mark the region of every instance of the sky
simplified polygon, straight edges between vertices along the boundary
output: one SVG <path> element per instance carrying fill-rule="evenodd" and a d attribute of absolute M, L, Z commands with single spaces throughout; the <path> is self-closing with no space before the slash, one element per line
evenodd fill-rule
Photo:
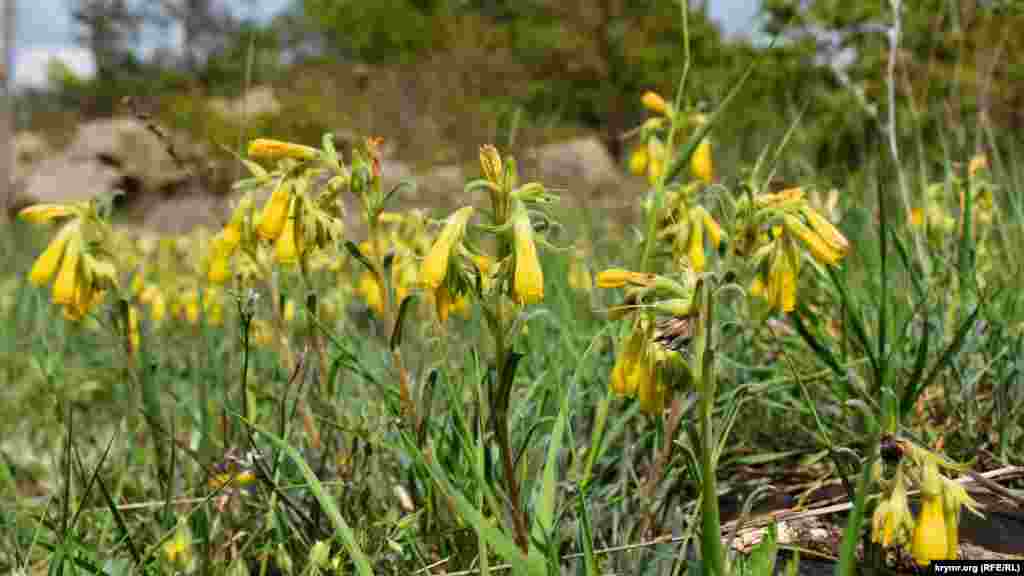
<path fill-rule="evenodd" d="M 59 58 L 80 76 L 90 76 L 94 71 L 94 65 L 88 52 L 75 44 L 76 31 L 70 16 L 70 0 L 12 0 L 17 2 L 16 33 L 16 46 L 13 77 L 15 86 L 45 87 L 47 65 L 52 58 Z M 709 15 L 721 24 L 728 34 L 748 34 L 753 29 L 758 0 L 709 0 Z M 237 14 L 243 17 L 263 20 L 280 11 L 288 4 L 290 0 L 228 0 L 235 8 Z M 156 31 L 144 33 L 143 50 L 173 44 L 173 37 L 167 37 Z"/>

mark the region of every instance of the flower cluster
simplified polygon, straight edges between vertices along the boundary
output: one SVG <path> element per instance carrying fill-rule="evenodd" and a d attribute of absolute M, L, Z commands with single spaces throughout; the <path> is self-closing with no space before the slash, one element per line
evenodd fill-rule
<path fill-rule="evenodd" d="M 19 214 L 22 219 L 32 223 L 44 223 L 56 220 L 63 221 L 62 226 L 34 264 L 29 275 L 29 281 L 38 286 L 48 285 L 52 279 L 52 302 L 63 307 L 65 317 L 74 321 L 80 320 L 103 300 L 107 289 L 117 287 L 118 282 L 116 270 L 107 247 L 111 240 L 112 232 L 109 226 L 97 213 L 97 201 L 71 204 L 40 204 L 25 208 Z"/>
<path fill-rule="evenodd" d="M 743 198 L 738 202 L 735 253 L 747 258 L 755 274 L 750 289 L 751 295 L 763 298 L 771 308 L 787 313 L 795 309 L 797 282 L 803 260 L 809 260 L 812 265 L 836 266 L 849 251 L 849 243 L 834 225 L 812 207 L 805 197 L 802 188 L 791 188 L 775 193 L 766 193 Z"/>
<path fill-rule="evenodd" d="M 649 415 L 659 415 L 664 410 L 667 394 L 673 383 L 685 383 L 689 378 L 689 366 L 680 351 L 663 345 L 654 337 L 654 323 L 648 313 L 689 320 L 694 314 L 694 276 L 687 275 L 680 280 L 658 275 L 613 268 L 597 273 L 596 282 L 599 288 L 625 288 L 625 301 L 611 310 L 615 317 L 631 317 L 631 327 L 619 344 L 619 349 L 610 379 L 610 389 L 622 396 L 637 396 L 642 410 Z"/>
<path fill-rule="evenodd" d="M 550 221 L 541 208 L 555 199 L 540 183 L 535 182 L 519 185 L 515 163 L 510 159 L 503 160 L 494 146 L 483 146 L 480 151 L 480 162 L 484 177 L 469 184 L 466 189 L 485 189 L 491 198 L 490 223 L 480 226 L 480 230 L 495 234 L 498 246 L 498 255 L 488 254 L 478 249 L 468 233 L 476 209 L 472 206 L 461 207 L 449 216 L 425 256 L 418 272 L 418 284 L 431 294 L 436 304 L 438 318 L 444 322 L 452 310 L 462 308 L 466 293 L 475 292 L 480 297 L 487 297 L 496 289 L 520 306 L 537 303 L 544 297 L 544 278 L 538 254 L 535 226 L 549 227 Z"/>
<path fill-rule="evenodd" d="M 916 563 L 925 566 L 935 560 L 956 559 L 958 554 L 960 509 L 964 507 L 979 515 L 977 504 L 960 484 L 940 473 L 940 468 L 959 470 L 964 468 L 906 440 L 896 439 L 882 444 L 901 456 L 895 474 L 889 485 L 887 497 L 878 502 L 872 521 L 872 540 L 887 547 L 908 545 Z M 912 515 L 908 503 L 907 488 L 912 481 L 921 492 L 921 509 L 916 519 Z"/>
<path fill-rule="evenodd" d="M 640 128 L 641 144 L 634 149 L 629 160 L 629 169 L 635 176 L 645 175 L 652 186 L 660 180 L 667 166 L 668 152 L 664 138 L 668 124 L 676 115 L 674 108 L 657 93 L 649 91 L 642 94 L 641 101 L 644 107 L 656 115 L 645 122 Z M 698 144 L 690 159 L 690 171 L 693 178 L 698 182 L 709 184 L 714 181 L 714 173 L 711 141 L 705 136 Z M 688 117 L 689 123 L 697 127 L 707 124 L 707 116 L 695 112 Z"/>

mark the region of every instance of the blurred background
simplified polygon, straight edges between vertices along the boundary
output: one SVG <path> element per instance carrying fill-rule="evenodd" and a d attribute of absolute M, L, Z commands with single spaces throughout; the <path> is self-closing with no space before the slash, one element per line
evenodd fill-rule
<path fill-rule="evenodd" d="M 645 89 L 671 96 L 683 69 L 683 28 L 679 2 L 660 0 L 5 0 L 8 65 L 4 139 L 11 142 L 7 202 L 12 210 L 32 202 L 89 197 L 107 188 L 123 189 L 126 218 L 170 232 L 218 223 L 239 165 L 230 156 L 250 137 L 267 136 L 315 144 L 329 130 L 343 142 L 372 135 L 386 139 L 387 173 L 396 180 L 414 176 L 421 186 L 405 202 L 442 207 L 474 168 L 477 146 L 491 141 L 521 156 L 529 175 L 569 189 L 569 197 L 594 208 L 628 208 L 646 184 L 622 170 L 633 142 L 623 136 L 645 118 L 638 97 Z M 690 0 L 689 32 L 693 51 L 686 101 L 713 109 L 753 62 L 754 71 L 713 136 L 719 178 L 739 178 L 764 150 L 777 147 L 790 127 L 796 125 L 780 170 L 782 178 L 841 188 L 855 180 L 883 143 L 881 125 L 887 115 L 886 73 L 890 4 L 883 0 L 853 3 L 823 0 Z M 905 5 L 896 73 L 896 97 L 903 154 L 927 171 L 991 138 L 1014 138 L 1024 123 L 1024 38 L 1019 1 L 923 0 Z"/>

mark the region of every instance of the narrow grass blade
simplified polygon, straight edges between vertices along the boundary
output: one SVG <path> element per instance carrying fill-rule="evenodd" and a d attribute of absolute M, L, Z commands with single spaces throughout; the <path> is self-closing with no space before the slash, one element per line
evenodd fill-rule
<path fill-rule="evenodd" d="M 299 469 L 317 500 L 325 511 L 333 527 L 340 536 L 345 547 L 352 559 L 360 576 L 370 576 L 374 573 L 368 559 L 357 542 L 353 531 L 341 514 L 335 499 L 324 491 L 323 486 L 312 469 L 295 448 L 282 439 L 249 422 L 244 421 L 250 428 L 264 437 L 279 450 L 287 455 Z"/>
<path fill-rule="evenodd" d="M 874 459 L 873 457 L 865 463 L 861 477 L 858 483 L 854 507 L 849 516 L 841 544 L 839 562 L 836 569 L 837 576 L 854 576 L 858 573 L 856 569 L 856 550 L 865 514 L 866 500 Z"/>

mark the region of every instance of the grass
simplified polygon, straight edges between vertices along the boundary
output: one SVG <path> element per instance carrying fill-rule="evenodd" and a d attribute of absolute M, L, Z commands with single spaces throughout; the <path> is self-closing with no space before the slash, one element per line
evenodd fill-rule
<path fill-rule="evenodd" d="M 752 209 L 770 201 L 768 152 L 743 177 L 701 183 L 684 169 L 711 123 L 691 133 L 682 88 L 663 129 L 644 131 L 641 138 L 667 138 L 670 156 L 636 211 L 644 232 L 621 230 L 622 240 L 603 238 L 599 212 L 580 222 L 546 207 L 548 189 L 521 188 L 509 156 L 482 159 L 481 176 L 453 197 L 488 197 L 458 246 L 505 263 L 491 271 L 455 250 L 441 283 L 425 286 L 419 271 L 445 224 L 393 205 L 374 179 L 372 142 L 340 155 L 325 137 L 315 158 L 250 165 L 250 185 L 290 177 L 310 185 L 293 210 L 293 226 L 325 226 L 317 236 L 258 236 L 257 208 L 238 212 L 241 234 L 226 288 L 206 279 L 225 232 L 152 241 L 104 232 L 102 215 L 81 215 L 116 261 L 120 284 L 80 322 L 66 321 L 47 293 L 24 279 L 47 234 L 16 223 L 2 246 L 9 273 L 0 286 L 0 366 L 6 385 L 0 398 L 0 569 L 11 572 L 266 574 L 372 573 L 663 574 L 767 574 L 780 546 L 770 538 L 749 557 L 722 546 L 720 497 L 750 510 L 770 484 L 796 498 L 832 481 L 841 483 L 854 511 L 830 520 L 846 530 L 830 551 L 843 574 L 862 566 L 906 568 L 871 543 L 872 516 L 892 492 L 891 467 L 903 466 L 918 485 L 920 446 L 979 470 L 1024 463 L 1020 353 L 1024 331 L 1015 248 L 1021 229 L 1015 149 L 988 135 L 989 167 L 967 172 L 973 153 L 949 145 L 946 163 L 934 173 L 912 154 L 894 167 L 886 149 L 846 185 L 834 210 L 809 192 L 800 207 L 835 221 L 852 248 L 837 266 L 816 259 L 807 245 L 794 243 L 802 266 L 794 307 L 752 294 L 754 278 L 778 283 L 776 253 L 754 265 L 756 250 L 743 250 L 747 230 L 760 248 L 793 232 L 772 230 L 795 212 Z M 302 180 L 312 166 L 338 176 L 364 220 L 367 238 L 331 237 L 333 190 Z M 646 352 L 630 359 L 632 337 L 646 347 L 655 336 L 653 307 L 686 302 L 674 315 L 693 331 L 677 351 Z M 585 248 L 583 262 L 592 271 L 614 267 L 658 273 L 657 288 L 643 275 L 605 290 L 579 284 L 568 243 Z M 527 238 L 542 253 L 543 300 L 521 304 L 518 279 Z M 703 207 L 726 230 L 720 247 L 704 221 L 702 274 L 685 232 L 671 228 Z M 911 189 L 932 189 L 916 204 L 928 224 L 916 227 L 894 210 L 899 170 L 910 176 Z M 647 362 L 652 374 L 630 394 L 614 394 L 616 366 Z M 292 261 L 282 254 L 282 239 L 317 244 L 327 259 L 300 248 Z M 901 465 L 886 460 L 882 445 L 894 437 L 903 445 Z M 520 203 L 531 226 L 514 228 Z M 643 310 L 615 311 L 624 302 L 649 306 Z M 167 315 L 156 314 L 158 292 Z"/>

